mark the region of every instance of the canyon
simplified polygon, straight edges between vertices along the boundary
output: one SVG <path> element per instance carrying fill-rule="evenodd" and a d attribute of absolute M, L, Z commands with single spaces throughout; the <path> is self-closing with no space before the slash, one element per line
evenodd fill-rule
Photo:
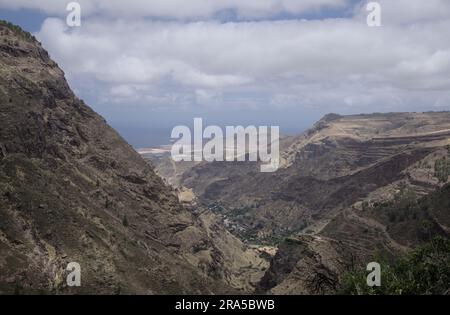
<path fill-rule="evenodd" d="M 62 71 L 32 35 L 7 22 L 0 22 L 0 231 L 0 294 L 332 294 L 339 293 L 344 275 L 355 266 L 365 266 L 379 253 L 395 259 L 437 236 L 447 239 L 450 235 L 450 112 L 364 114 L 344 116 L 333 114 L 326 115 L 310 129 L 297 136 L 280 137 L 280 168 L 272 173 L 261 173 L 259 162 L 173 161 L 167 148 L 141 150 L 141 156 L 100 116 L 72 92 Z M 79 262 L 82 272 L 82 286 L 70 288 L 65 281 L 66 267 L 71 262 Z"/>

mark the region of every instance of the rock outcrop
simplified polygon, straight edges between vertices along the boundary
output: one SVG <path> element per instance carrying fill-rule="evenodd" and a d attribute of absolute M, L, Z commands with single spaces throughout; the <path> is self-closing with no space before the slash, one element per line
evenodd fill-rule
<path fill-rule="evenodd" d="M 250 252 L 226 231 L 215 228 L 213 219 L 206 220 L 180 204 L 176 195 L 154 172 L 152 168 L 102 118 L 73 94 L 66 81 L 63 72 L 31 35 L 8 23 L 0 22 L 0 293 L 86 293 L 203 294 L 237 292 L 241 289 L 251 290 L 251 285 L 233 272 L 252 261 L 257 265 L 263 262 L 256 254 Z M 81 264 L 82 287 L 68 287 L 66 283 L 66 266 L 70 261 Z M 229 261 L 236 261 L 234 268 L 228 268 Z"/>

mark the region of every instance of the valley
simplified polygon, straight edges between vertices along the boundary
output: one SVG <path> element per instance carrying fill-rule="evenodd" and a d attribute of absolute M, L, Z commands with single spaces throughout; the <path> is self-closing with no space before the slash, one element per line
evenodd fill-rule
<path fill-rule="evenodd" d="M 216 214 L 227 229 L 245 243 L 258 247 L 268 246 L 275 255 L 271 260 L 271 266 L 258 285 L 260 291 L 281 294 L 320 294 L 334 292 L 349 259 L 362 265 L 381 250 L 394 258 L 438 235 L 448 237 L 450 223 L 446 218 L 450 208 L 428 211 L 418 209 L 420 201 L 441 188 L 448 180 L 450 173 L 446 163 L 450 158 L 450 112 L 430 112 L 426 113 L 398 113 L 344 116 L 333 114 L 327 115 L 310 129 L 298 136 L 284 138 L 281 142 L 282 168 L 273 174 L 260 174 L 256 163 L 200 162 L 193 164 L 169 163 L 170 155 L 144 156 L 164 179 L 180 192 L 189 191 L 194 195 L 190 200 Z M 318 288 L 307 283 L 316 277 L 324 277 L 326 286 Z M 444 168 L 442 177 L 437 173 L 440 168 Z"/>
<path fill-rule="evenodd" d="M 136 151 L 99 115 L 73 93 L 61 69 L 32 35 L 7 22 L 0 22 L 0 208 L 0 294 L 339 294 L 346 273 L 367 264 L 380 254 L 394 260 L 436 237 L 450 238 L 450 112 L 384 113 L 349 115 L 328 114 L 301 135 L 280 137 L 280 168 L 272 173 L 261 173 L 259 162 L 173 162 L 168 146 Z M 82 273 L 82 287 L 69 287 L 65 280 L 65 269 L 69 262 L 79 263 Z"/>
<path fill-rule="evenodd" d="M 8 23 L 0 22 L 0 31 L 0 169 L 0 294 L 209 294 L 251 292 L 269 264 L 254 250 L 249 248 L 219 225 L 213 216 L 182 205 L 173 191 L 120 135 L 107 124 L 105 120 L 73 94 L 66 81 L 63 72 L 31 35 Z M 82 287 L 69 287 L 65 281 L 66 267 L 69 262 L 77 262 L 81 266 Z"/>

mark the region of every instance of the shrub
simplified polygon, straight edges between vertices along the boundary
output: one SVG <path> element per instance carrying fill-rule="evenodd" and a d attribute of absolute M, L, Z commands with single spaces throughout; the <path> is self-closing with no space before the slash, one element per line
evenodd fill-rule
<path fill-rule="evenodd" d="M 445 158 L 437 160 L 436 159 L 435 166 L 435 177 L 440 181 L 438 182 L 446 183 L 448 180 L 449 175 L 450 177 L 450 160 Z"/>
<path fill-rule="evenodd" d="M 23 38 L 24 39 L 34 41 L 32 42 L 36 41 L 35 37 L 28 32 L 25 31 L 20 28 L 20 27 L 9 22 L 4 20 L 0 20 L 0 26 L 2 26 L 6 27 L 16 34 Z"/>
<path fill-rule="evenodd" d="M 126 215 L 124 215 L 122 222 L 123 226 L 128 227 L 129 225 L 129 223 Z"/>
<path fill-rule="evenodd" d="M 362 268 L 349 271 L 344 277 L 342 283 L 341 293 L 346 294 L 371 295 L 373 294 L 392 295 L 441 295 L 450 293 L 450 240 L 438 237 L 430 242 L 417 248 L 392 264 L 388 263 L 386 259 L 382 259 L 380 263 L 381 267 L 381 287 L 368 287 L 366 283 L 366 279 L 368 272 Z"/>

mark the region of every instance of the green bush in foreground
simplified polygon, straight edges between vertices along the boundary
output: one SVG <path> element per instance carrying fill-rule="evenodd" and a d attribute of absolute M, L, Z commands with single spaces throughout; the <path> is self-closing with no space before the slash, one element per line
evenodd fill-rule
<path fill-rule="evenodd" d="M 439 237 L 413 251 L 392 264 L 385 262 L 379 262 L 381 266 L 381 287 L 369 287 L 366 283 L 366 278 L 369 272 L 364 269 L 354 270 L 345 274 L 341 294 L 348 294 L 379 295 L 437 295 L 450 294 L 450 240 L 444 239 Z"/>

